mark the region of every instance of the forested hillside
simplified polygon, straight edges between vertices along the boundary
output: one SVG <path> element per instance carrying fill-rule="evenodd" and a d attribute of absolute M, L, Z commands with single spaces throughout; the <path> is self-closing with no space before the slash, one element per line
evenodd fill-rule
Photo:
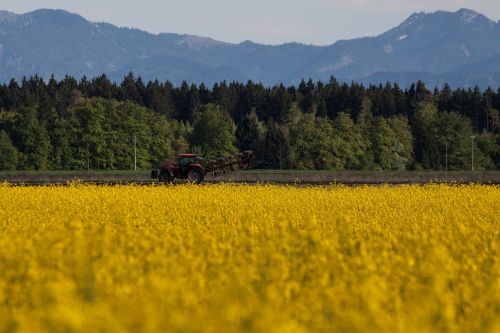
<path fill-rule="evenodd" d="M 79 81 L 71 76 L 59 81 L 52 78 L 46 82 L 37 76 L 0 86 L 0 170 L 24 169 L 48 170 L 83 169 L 131 169 L 134 163 L 134 140 L 137 146 L 137 166 L 146 169 L 179 152 L 194 151 L 208 157 L 227 154 L 237 150 L 255 150 L 263 168 L 354 170 L 412 170 L 429 169 L 470 170 L 472 147 L 474 151 L 474 165 L 477 170 L 500 170 L 500 90 L 459 89 L 451 90 L 447 85 L 441 90 L 428 90 L 421 81 L 404 90 L 397 85 L 369 86 L 340 84 L 333 77 L 328 83 L 302 82 L 297 87 L 279 85 L 268 87 L 255 83 L 221 82 L 213 86 L 163 83 L 157 81 L 145 82 L 131 73 L 116 85 L 104 75 L 89 80 L 85 77 Z"/>

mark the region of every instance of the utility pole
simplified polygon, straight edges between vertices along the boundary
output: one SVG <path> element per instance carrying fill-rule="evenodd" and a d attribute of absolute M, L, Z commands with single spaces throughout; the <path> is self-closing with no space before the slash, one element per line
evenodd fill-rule
<path fill-rule="evenodd" d="M 134 169 L 136 172 L 137 168 L 137 155 L 136 142 L 137 136 L 138 135 L 134 134 Z"/>
<path fill-rule="evenodd" d="M 489 131 L 489 108 L 486 108 L 486 130 Z"/>
<path fill-rule="evenodd" d="M 281 171 L 282 167 L 282 152 L 281 137 L 279 139 L 279 168 Z"/>
<path fill-rule="evenodd" d="M 471 136 L 471 170 L 474 171 L 474 140 L 475 136 Z"/>
<path fill-rule="evenodd" d="M 87 169 L 89 172 L 90 168 L 90 162 L 89 149 L 89 145 L 87 142 Z"/>
<path fill-rule="evenodd" d="M 446 141 L 445 146 L 445 172 L 448 172 L 448 144 Z"/>

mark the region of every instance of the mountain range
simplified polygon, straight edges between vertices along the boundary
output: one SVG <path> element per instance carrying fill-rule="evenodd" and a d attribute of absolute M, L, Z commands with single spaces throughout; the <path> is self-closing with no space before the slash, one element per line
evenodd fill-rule
<path fill-rule="evenodd" d="M 244 81 L 251 80 L 268 85 L 279 84 L 298 84 L 302 78 L 327 81 L 333 76 L 343 82 L 357 81 L 365 84 L 395 82 L 405 87 L 419 79 L 431 86 L 442 86 L 446 81 L 453 87 L 489 86 L 500 87 L 500 24 L 475 11 L 464 9 L 453 12 L 415 13 L 395 28 L 377 36 L 340 41 L 328 46 L 318 46 L 293 43 L 278 45 L 265 45 L 247 41 L 237 44 L 227 43 L 204 37 L 166 33 L 154 34 L 136 29 L 117 27 L 111 24 L 91 22 L 78 15 L 60 10 L 41 9 L 25 14 L 16 14 L 0 10 L 0 81 L 7 82 L 12 78 L 20 79 L 24 76 L 37 74 L 44 78 L 51 77 L 61 78 L 67 75 L 92 77 L 105 73 L 113 80 L 120 81 L 130 71 L 146 80 L 157 79 L 161 81 L 169 80 L 176 84 L 184 80 L 190 82 L 212 84 L 219 81 Z"/>

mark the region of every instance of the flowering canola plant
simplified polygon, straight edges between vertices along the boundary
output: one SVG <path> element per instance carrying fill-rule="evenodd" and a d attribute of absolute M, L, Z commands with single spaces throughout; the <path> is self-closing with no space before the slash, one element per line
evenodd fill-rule
<path fill-rule="evenodd" d="M 456 185 L 349 187 L 335 185 L 319 187 L 256 185 L 101 186 L 83 185 L 32 187 L 0 186 L 0 332 L 397 332 L 500 332 L 500 186 Z"/>

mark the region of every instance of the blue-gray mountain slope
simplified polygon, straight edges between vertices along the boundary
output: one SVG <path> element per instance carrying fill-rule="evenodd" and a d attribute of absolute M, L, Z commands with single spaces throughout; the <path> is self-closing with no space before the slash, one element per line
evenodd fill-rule
<path fill-rule="evenodd" d="M 77 15 L 59 10 L 40 10 L 20 15 L 0 11 L 0 80 L 5 82 L 11 79 L 37 74 L 46 78 L 53 74 L 58 78 L 68 75 L 90 77 L 105 73 L 115 80 L 121 80 L 130 70 L 146 79 L 169 80 L 176 83 L 183 81 L 212 83 L 223 80 L 255 81 L 270 85 L 279 83 L 296 84 L 302 79 L 327 80 L 334 75 L 341 80 L 368 83 L 384 83 L 388 80 L 397 81 L 403 86 L 421 78 L 430 85 L 441 85 L 447 81 L 453 86 L 500 86 L 500 24 L 474 11 L 463 9 L 456 12 L 415 13 L 397 27 L 378 36 L 339 41 L 332 45 L 323 47 L 293 43 L 273 46 L 247 42 L 232 44 L 197 36 L 170 34 L 151 34 L 137 29 L 121 28 L 105 23 L 92 23 Z"/>

